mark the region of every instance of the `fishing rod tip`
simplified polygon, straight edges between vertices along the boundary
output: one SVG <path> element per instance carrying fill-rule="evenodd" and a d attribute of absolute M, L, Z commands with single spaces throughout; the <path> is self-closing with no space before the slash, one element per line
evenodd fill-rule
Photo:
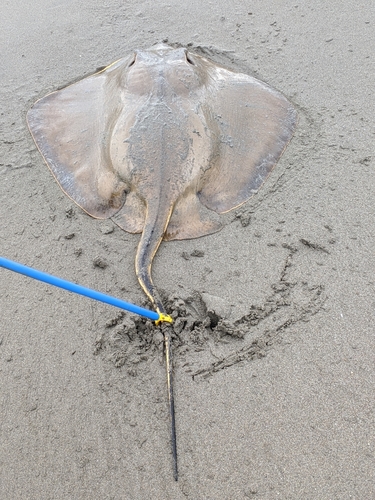
<path fill-rule="evenodd" d="M 173 323 L 173 319 L 170 315 L 162 313 L 159 312 L 159 317 L 155 322 L 156 325 L 159 325 L 164 322 L 171 323 Z"/>

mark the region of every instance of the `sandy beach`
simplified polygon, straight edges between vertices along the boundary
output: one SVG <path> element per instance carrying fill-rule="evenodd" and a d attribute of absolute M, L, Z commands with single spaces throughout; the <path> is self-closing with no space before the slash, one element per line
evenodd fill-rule
<path fill-rule="evenodd" d="M 222 217 L 225 227 L 218 233 L 196 239 L 162 243 L 153 263 L 154 280 L 176 315 L 204 322 L 197 329 L 185 327 L 174 339 L 174 378 L 179 465 L 179 482 L 173 481 L 165 368 L 160 332 L 111 307 L 0 269 L 0 498 L 5 500 L 183 500 L 288 500 L 369 500 L 375 497 L 375 429 L 374 406 L 375 360 L 375 191 L 374 6 L 372 1 L 286 1 L 186 2 L 39 0 L 33 3 L 4 1 L 0 23 L 1 69 L 0 112 L 0 255 L 142 306 L 148 303 L 135 275 L 134 262 L 139 236 L 124 232 L 110 219 L 101 221 L 91 218 L 61 191 L 36 148 L 26 124 L 26 114 L 36 100 L 132 52 L 162 41 L 197 52 L 235 71 L 250 74 L 283 93 L 297 109 L 299 119 L 295 135 L 263 187 L 246 204 Z"/>

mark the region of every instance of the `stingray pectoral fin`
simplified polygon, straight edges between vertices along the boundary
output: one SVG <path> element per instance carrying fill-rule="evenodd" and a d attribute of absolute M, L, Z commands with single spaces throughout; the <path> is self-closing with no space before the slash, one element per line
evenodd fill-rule
<path fill-rule="evenodd" d="M 176 203 L 164 236 L 164 240 L 174 240 L 191 239 L 214 233 L 220 230 L 222 227 L 219 216 L 216 213 L 202 205 L 197 196 L 195 191 L 191 191 L 180 198 Z"/>
<path fill-rule="evenodd" d="M 126 231 L 130 233 L 141 233 L 143 230 L 145 222 L 146 208 L 144 204 L 137 194 L 132 190 L 126 197 L 125 203 L 119 212 L 112 217 L 112 220 L 121 228 Z"/>
<path fill-rule="evenodd" d="M 94 217 L 105 218 L 112 216 L 120 209 L 125 199 L 125 185 L 113 169 L 109 157 L 109 143 L 114 121 L 121 106 L 119 92 L 113 92 L 114 79 L 112 75 L 123 62 L 119 61 L 109 68 L 53 93 L 37 101 L 27 114 L 27 119 L 30 131 L 42 155 L 63 191 L 89 214 Z"/>
<path fill-rule="evenodd" d="M 223 213 L 232 209 L 246 201 L 255 193 L 265 180 L 278 160 L 292 136 L 296 126 L 297 116 L 295 108 L 284 96 L 267 85 L 247 75 L 234 73 L 213 65 L 210 70 L 213 74 L 212 83 L 208 90 L 205 111 L 207 122 L 212 132 L 214 147 L 210 167 L 202 177 L 199 198 L 205 206 L 219 213 Z"/>

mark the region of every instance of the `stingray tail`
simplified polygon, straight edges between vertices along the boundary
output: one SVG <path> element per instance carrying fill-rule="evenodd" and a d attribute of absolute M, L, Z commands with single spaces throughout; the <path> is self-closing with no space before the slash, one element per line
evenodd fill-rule
<path fill-rule="evenodd" d="M 161 315 L 166 316 L 166 311 L 157 289 L 154 284 L 152 278 L 152 262 L 162 240 L 171 216 L 173 208 L 172 204 L 165 207 L 157 206 L 150 204 L 147 208 L 147 213 L 143 232 L 139 243 L 135 261 L 136 274 L 142 288 L 153 304 L 157 312 Z"/>
<path fill-rule="evenodd" d="M 135 264 L 137 277 L 143 289 L 152 302 L 160 316 L 159 322 L 162 322 L 162 331 L 164 336 L 167 376 L 167 382 L 169 409 L 171 426 L 170 430 L 171 434 L 171 448 L 173 459 L 173 475 L 175 480 L 178 481 L 177 452 L 177 446 L 175 416 L 173 385 L 173 370 L 171 329 L 168 323 L 172 322 L 172 318 L 166 313 L 165 308 L 157 290 L 153 283 L 151 274 L 152 262 L 165 233 L 173 210 L 173 204 L 165 204 L 165 206 L 148 205 L 145 224 L 141 238 L 138 247 Z"/>

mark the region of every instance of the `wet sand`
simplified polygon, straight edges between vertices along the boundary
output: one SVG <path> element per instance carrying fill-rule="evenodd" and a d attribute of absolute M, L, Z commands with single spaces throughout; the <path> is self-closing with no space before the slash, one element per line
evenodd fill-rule
<path fill-rule="evenodd" d="M 373 52 L 375 12 L 369 0 L 354 7 L 348 1 L 279 3 L 274 0 L 257 1 L 247 8 L 242 1 L 226 2 L 126 2 L 88 3 L 38 0 L 32 7 L 6 2 L 0 22 L 1 57 L 0 172 L 0 255 L 142 305 L 145 299 L 134 274 L 134 259 L 139 237 L 124 232 L 111 221 L 92 220 L 61 192 L 36 149 L 26 125 L 25 114 L 37 99 L 125 55 L 134 48 L 146 48 L 159 41 L 189 46 L 236 70 L 250 73 L 285 94 L 296 106 L 300 119 L 294 138 L 264 186 L 248 203 L 224 216 L 225 228 L 217 234 L 194 240 L 162 243 L 154 263 L 154 279 L 177 314 L 184 319 L 175 330 L 174 347 L 175 387 L 180 481 L 173 482 L 165 373 L 160 334 L 149 326 L 106 306 L 0 269 L 0 392 L 1 396 L 0 497 L 5 499 L 193 499 L 369 499 L 375 497 L 374 382 L 375 185 L 374 178 L 375 101 L 372 94 L 375 69 Z"/>

